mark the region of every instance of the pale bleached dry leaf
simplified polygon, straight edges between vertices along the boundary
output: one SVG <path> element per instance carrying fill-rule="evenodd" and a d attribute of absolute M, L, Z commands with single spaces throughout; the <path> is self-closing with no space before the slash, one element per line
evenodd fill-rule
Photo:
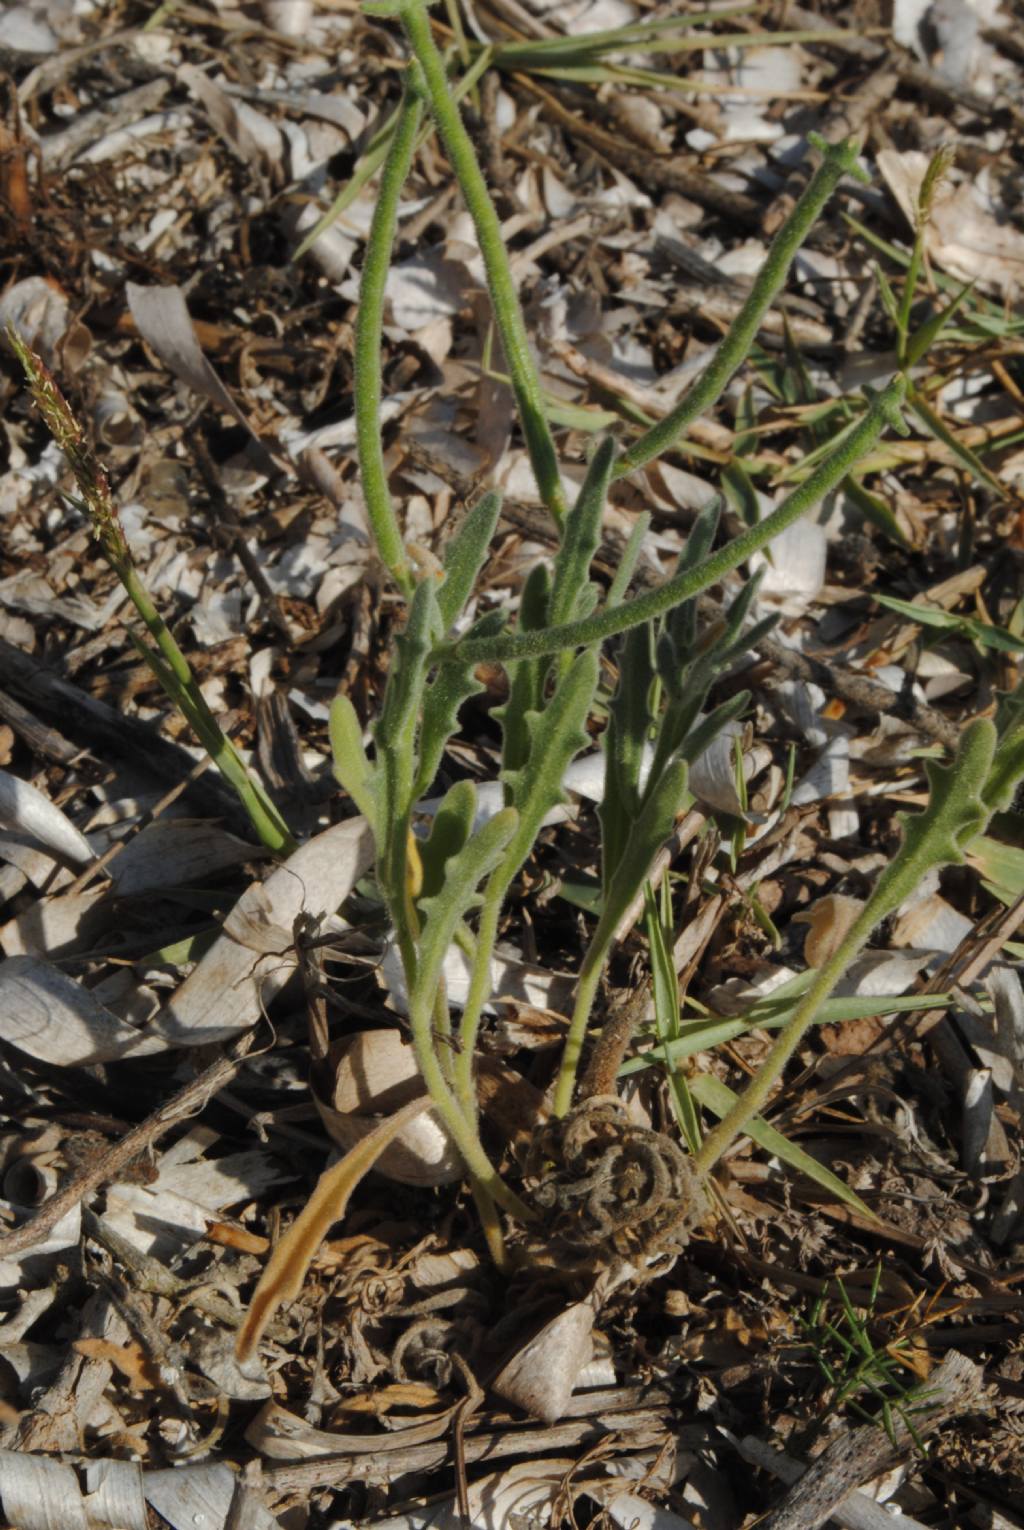
<path fill-rule="evenodd" d="M 148 1522 L 143 1486 L 143 1473 L 141 1463 L 130 1460 L 99 1459 L 85 1463 L 83 1471 L 86 1490 L 85 1509 L 93 1530 L 98 1530 L 102 1527 L 115 1527 L 119 1530 L 147 1530 Z"/>
<path fill-rule="evenodd" d="M 507 1403 L 548 1424 L 554 1423 L 563 1416 L 580 1374 L 593 1356 L 593 1332 L 596 1313 L 596 1300 L 592 1296 L 572 1304 L 546 1323 L 507 1361 L 493 1381 L 491 1389 Z"/>
<path fill-rule="evenodd" d="M 787 616 L 801 616 L 820 591 L 825 579 L 827 551 L 827 536 L 825 527 L 815 520 L 805 518 L 796 525 L 784 531 L 773 539 L 765 553 L 757 553 L 750 561 L 751 572 L 763 571 L 758 600 L 766 602 L 769 610 L 781 609 Z M 774 508 L 768 500 L 762 507 L 762 516 Z M 763 503 L 767 497 L 759 496 Z"/>
<path fill-rule="evenodd" d="M 975 1179 L 984 1172 L 995 1106 L 991 1068 L 971 1068 L 965 1079 L 962 1104 L 961 1139 L 961 1160 L 964 1171 Z"/>
<path fill-rule="evenodd" d="M 93 407 L 93 419 L 100 440 L 107 446 L 125 446 L 136 443 L 141 437 L 141 422 L 129 398 L 120 388 L 109 386 L 100 393 Z"/>
<path fill-rule="evenodd" d="M 795 46 L 783 47 L 768 46 L 739 50 L 708 50 L 705 54 L 704 76 L 724 92 L 716 98 L 721 111 L 721 129 L 717 138 L 706 132 L 695 142 L 697 131 L 686 136 L 693 147 L 698 142 L 713 142 L 773 143 L 786 132 L 781 121 L 767 115 L 768 102 L 763 95 L 776 96 L 798 88 L 801 84 L 802 65 L 800 49 Z M 728 93 L 729 83 L 741 88 L 734 96 Z"/>
<path fill-rule="evenodd" d="M 10 870 L 17 869 L 23 879 L 21 885 L 26 881 L 30 882 L 38 889 L 59 887 L 62 878 L 65 882 L 71 880 L 71 875 L 50 856 L 43 853 L 32 841 L 21 835 L 0 831 L 0 861 Z"/>
<path fill-rule="evenodd" d="M 4 770 L 0 770 L 0 823 L 33 841 L 58 859 L 80 866 L 87 864 L 95 857 L 87 839 L 53 803 L 37 788 Z"/>
<path fill-rule="evenodd" d="M 200 1464 L 146 1473 L 143 1484 L 146 1500 L 174 1530 L 225 1530 L 237 1478 L 231 1467 L 225 1464 Z M 279 1523 L 263 1505 L 252 1504 L 246 1530 L 279 1530 Z"/>
<path fill-rule="evenodd" d="M 314 1099 L 329 1136 L 346 1151 L 364 1138 L 380 1123 L 380 1118 L 422 1091 L 422 1081 L 414 1050 L 394 1028 L 359 1032 L 346 1040 L 330 1064 L 334 1069 L 333 1097 L 325 1101 L 314 1089 Z M 463 1177 L 462 1160 L 452 1140 L 431 1111 L 416 1116 L 381 1154 L 374 1170 L 400 1183 L 423 1187 L 455 1183 Z"/>
<path fill-rule="evenodd" d="M 338 285 L 345 280 L 360 244 L 359 240 L 348 233 L 336 222 L 325 228 L 308 249 L 307 255 L 320 269 L 330 282 Z M 297 248 L 321 220 L 322 213 L 315 203 L 308 203 L 300 209 L 286 208 L 282 216 L 287 231 Z"/>
<path fill-rule="evenodd" d="M 32 956 L 14 956 L 0 965 L 0 1038 L 30 1056 L 59 1067 L 84 1066 L 147 1055 L 164 1050 L 167 1043 L 158 1036 L 142 1036 L 95 999 L 91 992 L 52 964 Z"/>
<path fill-rule="evenodd" d="M 957 910 L 938 893 L 926 893 L 910 907 L 903 907 L 890 935 L 892 947 L 907 947 L 950 955 L 974 927 L 974 922 Z"/>
<path fill-rule="evenodd" d="M 739 722 L 731 722 L 719 733 L 709 746 L 690 766 L 688 788 L 698 803 L 722 813 L 738 818 L 750 825 L 760 825 L 766 823 L 766 815 L 744 808 L 737 789 L 737 744 L 745 730 Z M 742 753 L 744 779 L 750 784 L 771 762 L 771 752 L 765 745 L 755 745 Z"/>
<path fill-rule="evenodd" d="M 43 7 L 37 4 L 26 3 L 7 6 L 0 16 L 0 44 L 15 53 L 22 52 L 29 54 L 46 54 L 56 51 L 58 40 L 46 19 Z"/>
<path fill-rule="evenodd" d="M 284 36 L 300 38 L 307 32 L 313 13 L 313 0 L 262 0 L 261 10 L 266 25 Z"/>
<path fill-rule="evenodd" d="M 274 459 L 200 348 L 181 288 L 175 285 L 146 287 L 130 282 L 126 285 L 129 308 L 141 337 L 181 382 L 231 415 L 252 438 L 254 458 L 262 470 L 269 473 L 277 472 Z"/>
<path fill-rule="evenodd" d="M 73 1467 L 48 1457 L 0 1449 L 0 1499 L 5 1519 L 19 1530 L 91 1530 L 85 1510 L 77 1477 Z"/>
<path fill-rule="evenodd" d="M 1008 17 L 1000 14 L 1000 0 L 895 0 L 892 15 L 893 39 L 933 66 L 939 75 L 957 85 L 987 96 L 995 94 L 1002 63 L 995 49 L 982 36 L 982 31 L 1008 25 Z"/>
<path fill-rule="evenodd" d="M 364 819 L 358 817 L 328 829 L 298 849 L 285 864 L 276 868 L 264 883 L 254 883 L 234 907 L 223 932 L 155 1020 L 153 1028 L 166 1045 L 190 1046 L 229 1038 L 257 1022 L 266 1003 L 282 988 L 297 966 L 292 926 L 302 909 L 315 916 L 333 914 L 373 863 L 374 849 L 372 835 Z"/>
<path fill-rule="evenodd" d="M 602 1484 L 598 1495 L 607 1515 L 623 1530 L 697 1530 L 695 1522 L 634 1492 L 613 1491 L 608 1484 Z M 707 1516 L 702 1516 L 701 1526 L 710 1528 L 710 1521 Z"/>
<path fill-rule="evenodd" d="M 262 1147 L 218 1157 L 201 1156 L 200 1150 L 215 1135 L 202 1128 L 188 1135 L 197 1140 L 181 1139 L 160 1156 L 157 1175 L 151 1184 L 115 1183 L 107 1188 L 105 1221 L 131 1245 L 166 1262 L 203 1237 L 210 1222 L 228 1208 L 260 1198 L 292 1175 L 282 1162 Z"/>
<path fill-rule="evenodd" d="M 1009 1067 L 997 1084 L 1009 1094 L 1014 1087 L 1024 1091 L 1024 993 L 1019 972 L 1015 969 L 997 965 L 983 981 L 992 999 L 995 1012 L 995 1030 L 997 1039 L 993 1044 L 993 1057 L 981 1059 L 995 1067 L 997 1061 L 1005 1062 Z"/>
<path fill-rule="evenodd" d="M 0 298 L 0 332 L 12 327 L 24 342 L 38 353 L 49 367 L 76 371 L 86 358 L 91 347 L 91 338 L 86 327 L 73 318 L 67 294 L 54 280 L 33 275 L 11 285 Z"/>
<path fill-rule="evenodd" d="M 111 910 L 105 902 L 108 893 L 102 886 L 76 894 L 65 894 L 39 898 L 21 913 L 0 928 L 0 942 L 6 955 L 10 957 L 21 955 L 65 957 L 85 949 L 110 922 Z"/>
<path fill-rule="evenodd" d="M 437 318 L 453 316 L 465 306 L 471 289 L 483 283 L 482 269 L 473 277 L 465 260 L 437 250 L 415 256 L 392 267 L 388 275 L 386 293 L 394 323 L 412 334 Z"/>
<path fill-rule="evenodd" d="M 895 951 L 865 950 L 851 965 L 835 989 L 835 997 L 872 997 L 888 994 L 897 995 L 905 992 L 930 961 L 930 953 Z"/>
<path fill-rule="evenodd" d="M 262 857 L 265 853 L 260 847 L 249 844 L 211 822 L 172 819 L 153 822 L 130 840 L 111 863 L 110 872 L 117 895 L 123 897 L 179 886 L 192 886 L 235 865 Z"/>

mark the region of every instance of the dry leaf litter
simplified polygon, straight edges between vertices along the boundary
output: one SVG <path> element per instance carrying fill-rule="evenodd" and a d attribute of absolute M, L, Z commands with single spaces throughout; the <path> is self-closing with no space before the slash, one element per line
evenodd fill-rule
<path fill-rule="evenodd" d="M 496 964 L 481 1067 L 506 1160 L 528 1177 L 541 1144 L 546 1235 L 511 1277 L 490 1267 L 456 1155 L 431 1116 L 412 1111 L 387 1163 L 359 1187 L 295 1300 L 270 1316 L 255 1357 L 240 1365 L 234 1348 L 258 1274 L 330 1159 L 418 1092 L 400 1029 L 407 996 L 373 896 L 371 836 L 330 774 L 327 707 L 339 689 L 372 719 L 401 609 L 373 556 L 355 471 L 351 325 L 376 182 L 352 180 L 395 101 L 403 55 L 395 29 L 344 0 L 23 1 L 0 12 L 0 313 L 56 372 L 107 465 L 138 566 L 234 742 L 262 771 L 302 846 L 275 868 L 132 646 L 125 594 L 96 553 L 64 467 L 5 352 L 0 525 L 0 1176 L 0 1506 L 15 1530 L 281 1527 L 607 1524 L 665 1530 L 776 1526 L 1024 1526 L 1024 1251 L 1022 911 L 1024 843 L 1017 817 L 904 907 L 845 978 L 844 996 L 921 995 L 918 1009 L 835 1021 L 815 1031 L 770 1110 L 777 1139 L 739 1145 L 709 1205 L 695 1204 L 661 1070 L 642 1066 L 652 1014 L 641 909 L 627 924 L 602 1002 L 605 1013 L 639 994 L 640 1026 L 616 1097 L 547 1126 L 545 1097 L 582 947 L 602 774 L 596 740 L 516 889 Z M 757 1068 L 771 1032 L 730 1023 L 820 957 L 895 845 L 895 812 L 924 802 L 922 762 L 1015 681 L 1024 646 L 1023 53 L 1020 0 L 868 0 L 853 8 L 756 5 L 710 15 L 692 51 L 660 60 L 625 52 L 611 84 L 490 70 L 469 107 L 548 388 L 560 403 L 568 491 L 580 481 L 594 431 L 667 412 L 706 362 L 808 170 L 807 132 L 860 136 L 871 186 L 845 185 L 762 328 L 757 358 L 683 448 L 616 488 L 597 565 L 608 574 L 640 510 L 652 513 L 638 577 L 662 579 L 725 466 L 746 462 L 730 511 L 765 515 L 819 434 L 814 405 L 891 374 L 894 342 L 877 275 L 912 241 L 916 199 L 935 150 L 957 148 L 925 233 L 928 292 L 972 284 L 970 306 L 917 371 L 944 429 L 880 448 L 866 496 L 839 495 L 770 547 L 760 599 L 782 622 L 745 671 L 755 713 L 694 767 L 695 802 L 658 864 L 676 894 L 675 963 L 688 1009 L 720 1024 L 684 1067 L 700 1103 Z M 506 505 L 480 604 L 515 607 L 526 571 L 551 545 L 505 388 L 492 372 L 481 260 L 438 144 L 428 136 L 407 189 L 387 298 L 385 445 L 407 539 L 429 558 L 482 487 L 501 487 Z M 469 0 L 432 13 L 445 42 L 455 13 L 473 40 L 544 39 L 657 20 L 686 9 L 634 0 Z M 437 788 L 469 775 L 496 812 L 495 677 L 468 709 Z M 881 1220 L 866 1218 L 775 1151 L 780 1141 L 839 1176 Z M 923 1380 L 933 1391 L 910 1436 L 898 1399 Z M 299 259 L 296 252 L 344 185 L 348 204 Z M 453 950 L 444 977 L 457 1007 L 469 974 Z M 621 1159 L 593 1177 L 612 1120 Z M 662 90 L 627 66 L 667 69 Z"/>

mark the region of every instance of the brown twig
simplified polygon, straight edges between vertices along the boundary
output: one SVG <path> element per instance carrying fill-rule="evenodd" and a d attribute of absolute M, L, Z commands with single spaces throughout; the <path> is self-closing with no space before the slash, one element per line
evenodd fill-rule
<path fill-rule="evenodd" d="M 580 1398 L 580 1404 L 593 1412 L 589 1418 L 568 1418 L 553 1426 L 517 1428 L 507 1425 L 472 1433 L 465 1440 L 466 1464 L 518 1455 L 529 1456 L 584 1449 L 599 1442 L 608 1449 L 619 1433 L 630 1452 L 663 1445 L 674 1431 L 669 1424 L 671 1397 L 663 1392 L 655 1406 L 638 1405 L 622 1411 L 599 1412 L 600 1398 Z M 402 1439 L 412 1431 L 406 1430 L 361 1442 L 373 1448 L 311 1460 L 270 1465 L 264 1478 L 275 1491 L 305 1493 L 324 1486 L 337 1486 L 356 1481 L 387 1482 L 410 1471 L 427 1471 L 452 1460 L 451 1439 L 411 1445 Z M 642 1389 L 626 1388 L 623 1393 L 644 1396 Z"/>
<path fill-rule="evenodd" d="M 250 1031 L 234 1044 L 230 1052 L 219 1058 L 125 1136 L 112 1144 L 99 1160 L 83 1169 L 58 1191 L 42 1204 L 31 1220 L 0 1238 L 0 1259 L 22 1253 L 42 1239 L 70 1211 L 103 1184 L 116 1177 L 125 1166 L 148 1149 L 172 1126 L 203 1108 L 216 1093 L 236 1076 L 244 1059 L 255 1043 L 255 1032 Z"/>

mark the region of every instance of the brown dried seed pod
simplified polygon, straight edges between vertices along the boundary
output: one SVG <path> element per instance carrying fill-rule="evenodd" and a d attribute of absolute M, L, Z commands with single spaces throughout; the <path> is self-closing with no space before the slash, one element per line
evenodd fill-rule
<path fill-rule="evenodd" d="M 630 1122 L 624 1102 L 613 1096 L 595 1096 L 563 1118 L 550 1120 L 537 1132 L 529 1170 L 537 1182 L 531 1199 L 540 1213 L 547 1254 L 563 1268 L 584 1269 L 601 1267 L 623 1259 L 640 1268 L 658 1253 L 673 1254 L 685 1246 L 692 1228 L 701 1220 L 705 1203 L 699 1180 L 689 1157 L 668 1135 Z"/>

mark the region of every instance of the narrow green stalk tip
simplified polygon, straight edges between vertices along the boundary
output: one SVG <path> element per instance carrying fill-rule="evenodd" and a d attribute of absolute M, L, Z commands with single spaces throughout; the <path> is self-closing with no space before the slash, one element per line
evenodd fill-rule
<path fill-rule="evenodd" d="M 626 603 L 601 608 L 589 617 L 557 626 L 510 633 L 492 638 L 467 639 L 437 646 L 432 657 L 438 662 L 504 663 L 547 655 L 598 643 L 657 618 L 710 587 L 756 553 L 823 500 L 845 478 L 855 463 L 875 446 L 906 393 L 905 378 L 898 376 L 878 395 L 871 399 L 868 410 L 823 462 L 768 516 L 692 567 L 686 567 L 662 585 Z"/>
<path fill-rule="evenodd" d="M 407 74 L 402 102 L 382 172 L 365 253 L 355 331 L 354 390 L 357 451 L 366 510 L 381 559 L 405 597 L 410 598 L 414 584 L 390 492 L 382 442 L 381 409 L 383 387 L 382 346 L 386 284 L 395 241 L 400 195 L 410 170 L 423 111 L 422 100 L 411 74 Z"/>
<path fill-rule="evenodd" d="M 432 116 L 474 224 L 482 256 L 495 322 L 501 341 L 528 452 L 542 502 L 560 526 L 567 512 L 553 436 L 547 416 L 541 380 L 533 356 L 497 211 L 486 184 L 472 142 L 450 90 L 445 64 L 434 40 L 423 0 L 384 0 L 397 8 L 387 14 L 398 14 L 412 54 L 422 70 L 423 86 Z"/>
<path fill-rule="evenodd" d="M 662 420 L 645 432 L 622 456 L 613 471 L 616 478 L 632 472 L 663 453 L 681 437 L 687 428 L 718 401 L 735 373 L 746 360 L 764 318 L 784 284 L 794 258 L 843 176 L 848 173 L 863 178 L 857 162 L 857 144 L 854 139 L 831 145 L 812 134 L 811 141 L 825 156 L 787 219 L 776 234 L 746 300 L 705 370 L 677 406 Z"/>

